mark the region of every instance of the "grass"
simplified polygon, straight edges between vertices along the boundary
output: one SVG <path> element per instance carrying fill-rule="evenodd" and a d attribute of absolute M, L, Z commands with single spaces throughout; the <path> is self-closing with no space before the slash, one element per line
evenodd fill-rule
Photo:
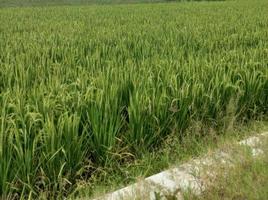
<path fill-rule="evenodd" d="M 207 192 L 200 198 L 196 198 L 199 199 L 245 199 L 245 198 L 252 199 L 268 199 L 267 189 L 268 185 L 267 180 L 268 179 L 267 158 L 266 159 L 254 161 L 249 161 L 240 166 L 237 167 L 233 173 L 232 171 L 228 178 L 228 179 L 218 180 L 217 184 Z M 224 180 L 227 182 L 222 181 Z"/>
<path fill-rule="evenodd" d="M 172 136 L 166 140 L 159 150 L 142 155 L 143 157 L 135 160 L 135 162 L 118 165 L 114 163 L 111 165 L 104 168 L 99 168 L 87 182 L 79 182 L 77 188 L 69 195 L 68 199 L 79 199 L 99 197 L 109 192 L 115 191 L 124 187 L 142 180 L 147 177 L 158 173 L 166 169 L 172 168 L 189 161 L 194 158 L 202 157 L 208 153 L 213 152 L 218 149 L 235 149 L 228 147 L 232 144 L 236 143 L 239 141 L 257 134 L 268 130 L 268 123 L 265 122 L 252 121 L 242 126 L 241 125 L 233 127 L 232 130 L 227 130 L 221 133 L 217 133 L 213 130 L 203 126 L 200 124 L 196 124 L 186 131 L 188 135 L 181 141 Z M 242 156 L 246 153 L 242 150 Z M 206 134 L 206 137 L 201 135 Z M 198 198 L 190 196 L 192 198 Z"/>
<path fill-rule="evenodd" d="M 195 123 L 215 130 L 216 135 L 232 128 L 232 124 L 242 124 L 254 119 L 263 119 L 267 116 L 268 106 L 268 60 L 267 56 L 268 42 L 267 1 L 244 1 L 185 3 L 90 6 L 68 6 L 9 8 L 0 8 L 0 37 L 0 195 L 4 198 L 63 198 L 73 192 L 81 181 L 87 182 L 92 179 L 98 170 L 103 169 L 107 173 L 109 167 L 131 165 L 146 155 L 159 151 L 167 140 L 182 141 L 187 137 L 187 130 Z M 209 136 L 205 131 L 201 131 L 200 138 Z M 195 144 L 195 133 L 191 133 L 192 144 Z"/>
<path fill-rule="evenodd" d="M 127 4 L 148 3 L 153 3 L 174 2 L 179 2 L 192 1 L 190 0 L 0 0 L 0 8 L 9 7 L 32 7 L 53 6 L 61 6 L 65 5 L 74 6 L 85 5 L 83 6 L 94 5 L 106 5 Z M 196 1 L 204 1 L 202 0 L 193 0 Z M 217 1 L 215 0 L 206 0 L 209 1 Z M 221 1 L 226 1 L 224 0 L 218 0 Z"/>
<path fill-rule="evenodd" d="M 252 156 L 251 152 L 244 148 L 239 147 L 231 147 L 237 154 L 232 154 L 235 158 L 235 162 L 232 163 L 232 166 L 216 166 L 214 170 L 217 175 L 211 179 L 211 178 L 207 180 L 209 186 L 200 196 L 196 196 L 189 192 L 185 194 L 185 199 L 204 199 L 208 200 L 227 199 L 268 199 L 268 194 L 267 190 L 268 186 L 268 141 L 266 138 L 260 148 L 263 150 L 263 154 L 259 155 L 257 158 Z"/>

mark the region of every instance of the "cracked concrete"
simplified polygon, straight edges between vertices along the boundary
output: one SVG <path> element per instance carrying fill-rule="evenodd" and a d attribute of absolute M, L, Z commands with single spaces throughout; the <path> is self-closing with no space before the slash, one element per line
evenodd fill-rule
<path fill-rule="evenodd" d="M 215 176 L 214 172 L 207 169 L 214 164 L 232 164 L 232 155 L 222 151 L 223 150 L 219 150 L 214 152 L 211 156 L 206 156 L 199 159 L 194 159 L 186 163 L 174 168 L 158 173 L 132 185 L 126 187 L 98 198 L 95 200 L 116 200 L 151 199 L 149 200 L 163 199 L 163 200 L 172 198 L 173 199 L 183 199 L 182 192 L 190 189 L 193 192 L 198 195 L 202 192 L 205 188 L 204 180 L 202 180 L 202 173 L 210 176 L 211 177 Z M 241 145 L 246 146 L 251 150 L 253 156 L 257 156 L 265 152 L 260 148 L 260 144 L 262 140 L 262 137 L 268 137 L 268 132 L 264 133 L 260 134 L 241 141 L 237 144 Z"/>

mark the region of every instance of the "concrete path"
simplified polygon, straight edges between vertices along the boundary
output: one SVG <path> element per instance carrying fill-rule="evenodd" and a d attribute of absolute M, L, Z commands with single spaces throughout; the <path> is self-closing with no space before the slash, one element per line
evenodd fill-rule
<path fill-rule="evenodd" d="M 146 200 L 169 199 L 183 199 L 182 192 L 190 189 L 193 192 L 198 195 L 202 192 L 205 188 L 204 180 L 202 178 L 204 174 L 211 176 L 214 176 L 212 171 L 208 168 L 213 165 L 226 164 L 231 164 L 232 155 L 231 154 L 221 150 L 217 150 L 211 155 L 203 157 L 199 159 L 195 159 L 188 162 L 179 166 L 162 172 L 149 177 L 141 181 L 111 193 L 105 195 L 96 199 L 97 200 L 135 200 L 142 199 Z M 260 147 L 260 144 L 264 137 L 268 137 L 268 132 L 266 132 L 255 136 L 254 136 L 239 142 L 238 144 L 246 146 L 251 150 L 253 157 L 263 153 L 263 151 Z"/>

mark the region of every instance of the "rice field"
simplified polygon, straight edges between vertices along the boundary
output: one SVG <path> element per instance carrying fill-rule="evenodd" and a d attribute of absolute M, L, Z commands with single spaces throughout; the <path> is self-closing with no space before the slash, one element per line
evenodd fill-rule
<path fill-rule="evenodd" d="M 268 0 L 238 0 L 222 2 L 195 2 L 117 5 L 65 6 L 11 8 L 0 8 L 0 197 L 13 199 L 24 198 L 35 199 L 45 192 L 46 199 L 63 198 L 73 189 L 77 180 L 86 180 L 91 175 L 92 167 L 104 166 L 109 162 L 128 162 L 128 155 L 142 156 L 143 152 L 154 151 L 171 134 L 179 138 L 184 138 L 184 131 L 197 121 L 216 128 L 227 126 L 230 121 L 241 123 L 251 119 L 265 117 L 268 113 Z"/>

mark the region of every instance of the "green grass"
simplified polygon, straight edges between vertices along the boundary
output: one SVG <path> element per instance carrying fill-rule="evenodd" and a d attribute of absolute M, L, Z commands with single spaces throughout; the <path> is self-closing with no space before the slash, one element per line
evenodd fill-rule
<path fill-rule="evenodd" d="M 48 6 L 67 5 L 91 5 L 98 4 L 102 5 L 109 4 L 123 4 L 142 3 L 150 3 L 148 2 L 154 3 L 165 2 L 165 0 L 0 0 L 0 7 L 25 7 Z"/>
<path fill-rule="evenodd" d="M 253 121 L 241 126 L 241 125 L 233 127 L 232 130 L 227 130 L 220 133 L 206 127 L 202 127 L 202 124 L 196 124 L 186 131 L 187 136 L 180 140 L 172 135 L 164 142 L 160 149 L 145 154 L 134 162 L 124 164 L 112 163 L 112 164 L 102 168 L 101 167 L 96 170 L 88 181 L 82 181 L 78 182 L 77 187 L 68 197 L 68 199 L 91 199 L 100 197 L 107 193 L 112 192 L 140 181 L 147 177 L 161 172 L 164 170 L 176 167 L 187 162 L 192 159 L 204 156 L 219 149 L 233 149 L 229 146 L 235 144 L 239 141 L 257 134 L 268 130 L 268 122 L 263 122 Z M 242 157 L 245 154 L 242 150 Z M 234 154 L 238 156 L 240 154 Z"/>
<path fill-rule="evenodd" d="M 77 182 L 90 180 L 97 170 L 110 166 L 130 164 L 151 152 L 157 152 L 169 137 L 181 141 L 187 136 L 186 131 L 193 124 L 198 123 L 213 129 L 218 133 L 230 128 L 235 123 L 244 123 L 248 120 L 266 118 L 268 109 L 268 32 L 267 1 L 244 1 L 188 3 L 82 6 L 7 8 L 0 9 L 0 166 L 0 195 L 4 198 L 11 197 L 36 198 L 43 194 L 48 198 L 63 198 L 75 189 Z M 207 132 L 203 131 L 201 137 L 205 137 Z"/>
<path fill-rule="evenodd" d="M 266 159 L 254 161 L 249 161 L 237 167 L 234 172 L 231 172 L 227 179 L 225 178 L 219 179 L 215 186 L 208 191 L 201 197 L 196 199 L 204 199 L 208 200 L 209 199 L 213 200 L 220 199 L 262 199 L 264 200 L 268 198 L 267 187 L 268 189 L 268 162 L 267 157 Z"/>
<path fill-rule="evenodd" d="M 199 200 L 204 199 L 209 200 L 232 199 L 255 199 L 264 200 L 268 198 L 268 190 L 267 192 L 268 184 L 268 141 L 266 138 L 262 145 L 263 154 L 258 156 L 257 158 L 252 156 L 250 152 L 242 148 L 232 147 L 234 152 L 237 154 L 233 154 L 236 160 L 231 166 L 218 166 L 214 169 L 217 175 L 212 179 L 208 179 L 208 188 L 199 196 L 192 195 L 191 192 L 185 194 L 185 199 L 193 200 L 194 199 Z"/>
<path fill-rule="evenodd" d="M 92 5 L 106 5 L 127 4 L 148 3 L 174 2 L 178 2 L 197 1 L 204 1 L 202 0 L 0 0 L 0 8 L 3 7 L 33 7 L 48 6 L 69 5 L 85 5 L 83 6 Z M 209 1 L 226 1 L 224 0 L 206 0 Z"/>

